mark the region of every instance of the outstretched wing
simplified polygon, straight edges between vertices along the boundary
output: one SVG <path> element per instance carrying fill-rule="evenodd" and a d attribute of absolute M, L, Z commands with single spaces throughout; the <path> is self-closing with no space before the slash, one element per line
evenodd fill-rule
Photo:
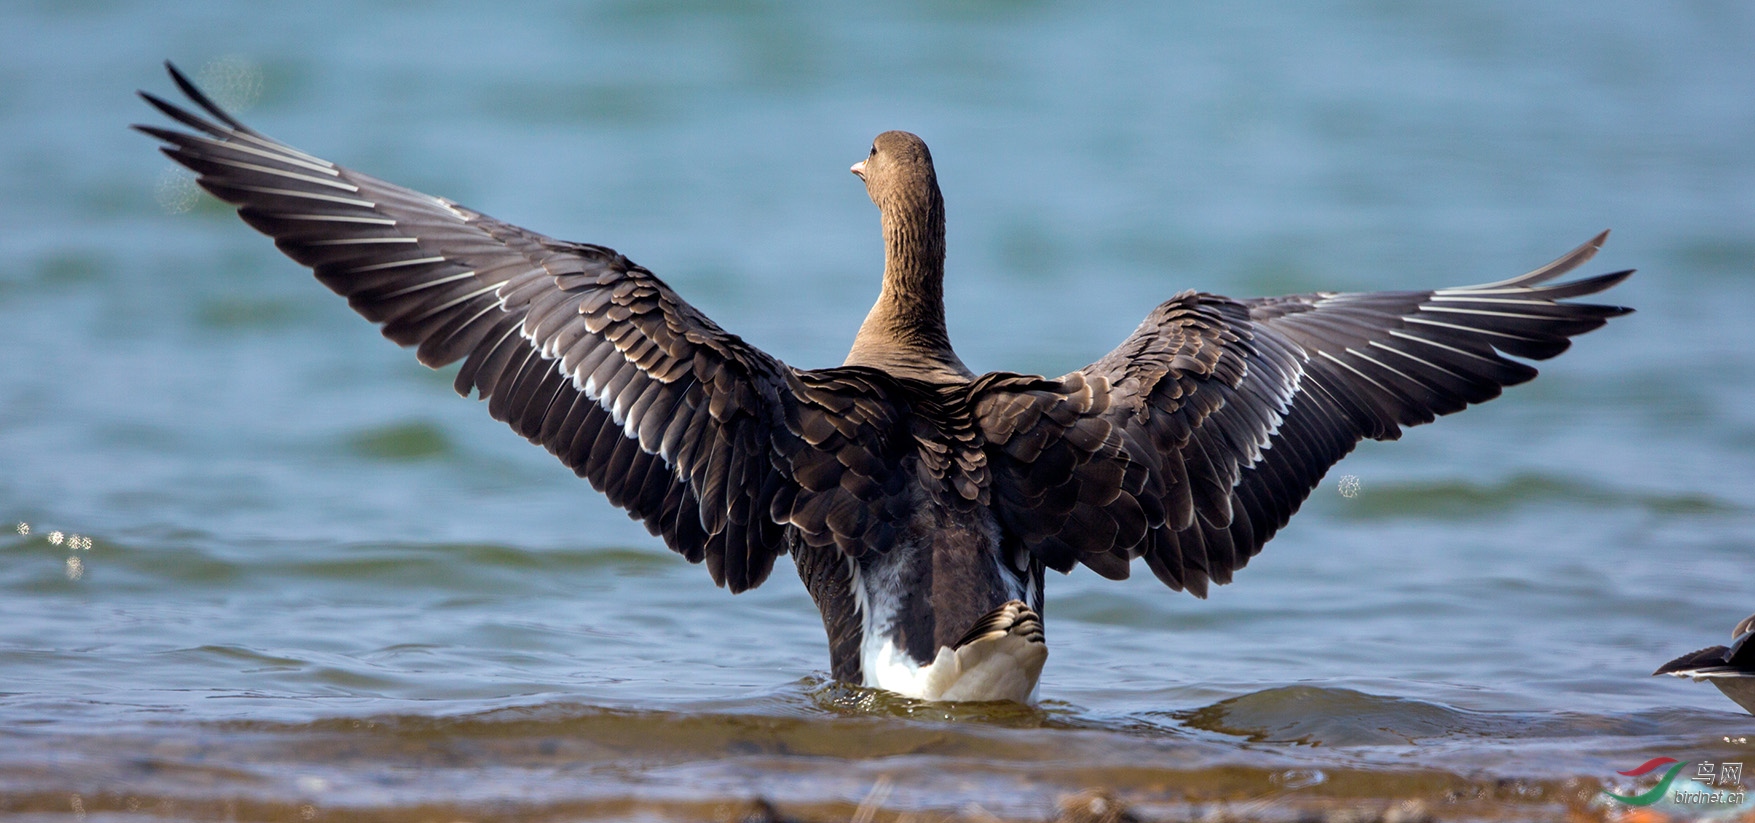
<path fill-rule="evenodd" d="M 1404 426 L 1418 425 L 1499 395 L 1503 387 L 1533 379 L 1537 369 L 1506 356 L 1543 360 L 1563 352 L 1570 340 L 1631 309 L 1560 301 L 1609 289 L 1633 273 L 1626 271 L 1547 285 L 1595 255 L 1607 232 L 1552 263 L 1518 278 L 1480 286 L 1419 292 L 1326 293 L 1240 301 L 1188 291 L 1158 306 L 1122 345 L 1095 363 L 1056 380 L 996 379 L 983 394 L 976 410 L 988 440 L 999 517 L 1046 566 L 1065 571 L 1078 561 L 1111 578 L 1126 577 L 1130 559 L 1142 556 L 1162 582 L 1203 597 L 1209 582 L 1225 584 L 1296 511 L 1326 471 L 1364 438 L 1395 440 Z"/>
<path fill-rule="evenodd" d="M 692 562 L 706 560 L 714 580 L 736 592 L 760 584 L 786 545 L 784 529 L 794 525 L 809 546 L 836 546 L 850 555 L 884 542 L 906 479 L 888 470 L 898 449 L 912 448 L 904 409 L 891 401 L 895 388 L 870 370 L 795 371 L 714 324 L 654 275 L 608 247 L 554 240 L 440 199 L 350 171 L 261 135 L 231 118 L 167 63 L 178 86 L 218 124 L 143 92 L 145 100 L 195 133 L 135 125 L 163 142 L 166 155 L 197 173 L 200 186 L 238 208 L 239 214 L 400 345 L 416 347 L 420 361 L 433 368 L 464 360 L 454 385 L 461 395 L 476 390 L 493 416 L 551 452 Z"/>

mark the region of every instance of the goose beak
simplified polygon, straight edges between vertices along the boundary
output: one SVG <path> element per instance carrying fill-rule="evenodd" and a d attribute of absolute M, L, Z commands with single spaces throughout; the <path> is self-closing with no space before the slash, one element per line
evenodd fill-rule
<path fill-rule="evenodd" d="M 864 168 L 865 162 L 863 160 L 854 164 L 850 167 L 850 171 L 856 176 L 864 180 Z"/>

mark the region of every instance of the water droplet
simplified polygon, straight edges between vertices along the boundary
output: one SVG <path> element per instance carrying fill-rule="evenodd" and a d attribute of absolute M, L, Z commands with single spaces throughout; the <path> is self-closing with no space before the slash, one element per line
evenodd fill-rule
<path fill-rule="evenodd" d="M 1344 475 L 1339 479 L 1338 486 L 1338 490 L 1341 495 L 1346 498 L 1354 498 L 1359 494 L 1361 487 L 1360 481 L 1358 477 L 1354 475 Z"/>
<path fill-rule="evenodd" d="M 160 176 L 155 188 L 155 195 L 159 204 L 167 213 L 178 214 L 190 211 L 198 201 L 200 192 L 191 173 L 179 165 L 166 169 Z"/>
<path fill-rule="evenodd" d="M 198 72 L 197 82 L 219 106 L 235 114 L 245 110 L 255 103 L 262 93 L 264 83 L 263 72 L 254 61 L 240 55 L 229 55 L 209 62 Z"/>

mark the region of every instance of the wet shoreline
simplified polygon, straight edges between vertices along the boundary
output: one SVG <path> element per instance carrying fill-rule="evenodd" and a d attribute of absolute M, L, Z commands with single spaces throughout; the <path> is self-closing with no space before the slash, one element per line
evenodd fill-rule
<path fill-rule="evenodd" d="M 1223 724 L 1261 724 L 1270 703 L 1287 725 L 1310 721 L 1315 687 L 1276 689 L 1162 718 L 1100 718 L 1065 705 L 927 704 L 811 679 L 788 691 L 743 703 L 660 710 L 549 703 L 464 714 L 332 717 L 300 723 L 150 721 L 126 731 L 70 730 L 66 722 L 12 727 L 0 736 L 0 814 L 70 814 L 74 796 L 86 814 L 139 812 L 160 817 L 359 820 L 488 819 L 761 819 L 763 802 L 783 820 L 843 820 L 863 807 L 876 819 L 1081 820 L 1065 809 L 1092 801 L 1127 810 L 1138 820 L 1239 820 L 1612 819 L 1619 808 L 1602 791 L 1639 782 L 1612 774 L 1657 752 L 1686 750 L 1691 758 L 1755 759 L 1755 748 L 1709 737 L 1735 716 L 1538 717 L 1526 714 L 1457 712 L 1471 723 L 1441 730 L 1429 723 L 1434 705 L 1342 691 L 1327 697 L 1375 704 L 1376 712 L 1328 717 L 1333 733 L 1344 727 L 1405 738 L 1404 745 L 1340 743 L 1309 736 L 1286 740 L 1287 727 L 1227 728 Z M 1629 732 L 1660 722 L 1676 733 L 1630 745 Z M 1236 716 L 1255 703 L 1255 719 Z"/>

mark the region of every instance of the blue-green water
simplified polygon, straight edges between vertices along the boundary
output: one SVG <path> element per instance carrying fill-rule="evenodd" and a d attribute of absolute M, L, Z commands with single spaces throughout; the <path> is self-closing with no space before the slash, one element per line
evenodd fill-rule
<path fill-rule="evenodd" d="M 1603 781 L 1649 757 L 1748 758 L 1753 720 L 1708 686 L 1646 676 L 1659 662 L 1718 642 L 1755 602 L 1755 55 L 1755 14 L 1747 4 L 1483 3 L 1427 10 L 1386 3 L 1266 3 L 1247 10 L 1049 3 L 645 3 L 470 5 L 16 3 L 0 7 L 0 685 L 0 811 L 266 817 L 357 812 L 695 820 L 756 794 L 832 816 L 886 785 L 885 809 L 1048 817 L 1059 793 L 1103 785 L 1146 810 L 1245 798 L 1267 806 L 1352 797 L 1579 805 Z M 1534 267 L 1608 226 L 1617 232 L 1591 270 L 1642 269 L 1608 299 L 1636 308 L 1497 401 L 1355 453 L 1236 581 L 1201 602 L 1141 577 L 1118 585 L 1082 572 L 1048 582 L 1049 657 L 1039 711 L 955 712 L 888 702 L 828 685 L 820 620 L 789 568 L 735 599 L 413 360 L 212 200 L 200 199 L 127 123 L 155 120 L 133 90 L 172 91 L 158 64 L 168 56 L 217 87 L 256 127 L 313 153 L 560 237 L 609 244 L 657 272 L 715 320 L 796 366 L 837 365 L 878 288 L 878 215 L 847 168 L 885 128 L 915 130 L 931 144 L 950 212 L 949 327 L 970 367 L 1061 373 L 1106 353 L 1158 301 L 1188 287 L 1241 296 L 1311 290 L 1433 287 L 1497 280 Z"/>

